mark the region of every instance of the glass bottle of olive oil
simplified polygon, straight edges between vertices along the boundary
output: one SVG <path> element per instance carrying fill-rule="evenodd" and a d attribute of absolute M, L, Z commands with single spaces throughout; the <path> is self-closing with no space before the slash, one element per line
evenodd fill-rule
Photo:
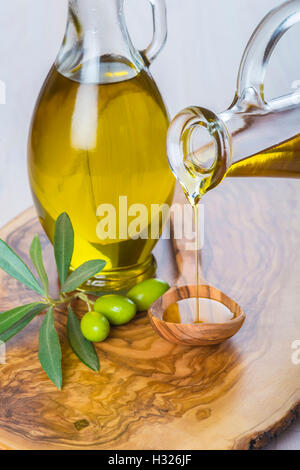
<path fill-rule="evenodd" d="M 219 184 L 225 176 L 251 176 L 300 178 L 300 88 L 293 88 L 290 93 L 267 101 L 264 92 L 264 80 L 268 63 L 278 41 L 290 27 L 300 22 L 300 1 L 291 0 L 270 11 L 257 27 L 252 35 L 244 52 L 240 66 L 234 100 L 228 109 L 217 115 L 208 109 L 196 106 L 184 109 L 174 119 L 168 131 L 168 152 L 170 167 L 182 186 L 191 204 L 196 206 L 204 194 Z"/>
<path fill-rule="evenodd" d="M 158 212 L 151 212 L 151 204 L 171 204 L 174 184 L 166 156 L 165 143 L 169 121 L 167 112 L 159 91 L 148 70 L 147 66 L 157 54 L 165 41 L 165 17 L 164 0 L 152 2 L 155 21 L 154 39 L 148 48 L 141 53 L 135 50 L 131 42 L 125 25 L 122 0 L 71 0 L 69 4 L 69 13 L 66 34 L 59 55 L 46 80 L 39 97 L 33 116 L 29 142 L 28 162 L 30 182 L 37 211 L 41 222 L 48 236 L 52 241 L 55 220 L 61 212 L 67 212 L 73 224 L 75 233 L 75 248 L 72 263 L 72 269 L 90 259 L 102 258 L 107 262 L 105 270 L 88 283 L 87 290 L 109 290 L 126 288 L 139 281 L 154 274 L 155 263 L 151 253 L 157 238 L 151 239 L 151 227 L 154 222 L 159 228 L 158 238 L 161 232 L 164 222 Z"/>

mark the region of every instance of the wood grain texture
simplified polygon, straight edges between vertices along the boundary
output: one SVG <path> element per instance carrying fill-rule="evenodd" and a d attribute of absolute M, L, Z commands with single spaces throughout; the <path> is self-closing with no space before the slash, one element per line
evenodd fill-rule
<path fill-rule="evenodd" d="M 51 449 L 237 449 L 258 448 L 288 426 L 299 415 L 300 395 L 300 366 L 293 364 L 291 344 L 300 337 L 300 291 L 299 287 L 300 271 L 300 186 L 298 181 L 258 180 L 227 180 L 207 197 L 205 204 L 206 237 L 202 257 L 205 279 L 241 304 L 247 316 L 244 326 L 234 338 L 218 346 L 191 348 L 168 343 L 154 333 L 145 314 L 141 314 L 129 325 L 113 329 L 109 340 L 97 346 L 101 363 L 101 372 L 96 375 L 79 362 L 67 344 L 64 330 L 65 311 L 57 311 L 56 322 L 61 337 L 63 353 L 64 389 L 58 392 L 41 369 L 37 358 L 38 342 L 37 332 L 44 315 L 39 316 L 19 335 L 7 344 L 7 364 L 0 366 L 0 448 Z M 22 255 L 28 251 L 31 237 L 41 229 L 32 209 L 2 229 L 0 234 Z M 32 293 L 0 273 L 0 311 L 34 299 Z M 156 251 L 160 276 L 172 283 L 177 276 L 168 243 L 161 240 Z M 53 269 L 53 251 L 43 236 L 48 266 Z M 77 313 L 83 313 L 82 304 L 76 304 Z M 55 290 L 56 279 L 52 270 L 52 281 Z"/>
<path fill-rule="evenodd" d="M 210 285 L 199 285 L 198 292 L 195 285 L 190 285 L 180 286 L 182 287 L 173 287 L 168 291 L 150 307 L 148 313 L 151 324 L 157 333 L 166 340 L 176 344 L 188 346 L 207 346 L 219 344 L 234 336 L 240 329 L 243 324 L 246 317 L 242 309 L 235 301 L 219 290 Z M 163 314 L 167 308 L 179 301 L 184 299 L 197 297 L 197 294 L 201 298 L 206 298 L 215 300 L 226 306 L 235 316 L 232 320 L 222 323 L 188 323 L 171 323 L 163 320 Z"/>

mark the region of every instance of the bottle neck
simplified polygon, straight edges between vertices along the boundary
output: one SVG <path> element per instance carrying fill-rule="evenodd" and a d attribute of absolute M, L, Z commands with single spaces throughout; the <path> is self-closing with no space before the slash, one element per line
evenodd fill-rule
<path fill-rule="evenodd" d="M 105 83 L 122 81 L 133 77 L 145 66 L 139 53 L 133 46 L 127 30 L 124 14 L 124 0 L 69 0 L 68 20 L 64 40 L 56 61 L 56 67 L 61 74 L 76 81 L 87 83 Z"/>
<path fill-rule="evenodd" d="M 267 150 L 295 137 L 299 132 L 300 107 L 297 103 L 297 96 L 295 92 L 295 102 L 293 102 L 290 95 L 277 98 L 266 105 L 262 105 L 256 108 L 249 106 L 249 100 L 247 103 L 248 109 L 243 109 L 239 104 L 220 114 L 219 117 L 224 123 L 231 138 L 232 148 L 232 152 L 231 165 L 235 165 L 250 158 L 255 155 L 261 154 Z"/>

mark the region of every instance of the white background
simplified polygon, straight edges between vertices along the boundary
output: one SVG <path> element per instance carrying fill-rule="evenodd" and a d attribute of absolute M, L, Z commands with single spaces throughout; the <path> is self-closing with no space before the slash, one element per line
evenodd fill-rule
<path fill-rule="evenodd" d="M 268 11 L 283 2 L 274 0 L 166 0 L 168 8 L 169 35 L 166 47 L 151 67 L 151 71 L 161 90 L 171 116 L 187 105 L 196 104 L 208 107 L 218 112 L 228 107 L 234 95 L 237 72 L 242 53 L 254 28 Z M 27 136 L 33 107 L 43 81 L 58 51 L 64 32 L 68 0 L 0 0 L 0 79 L 6 83 L 7 91 L 6 105 L 0 105 L 0 226 L 32 204 L 27 178 L 26 159 Z M 271 61 L 266 82 L 266 96 L 274 96 L 287 91 L 293 80 L 300 80 L 300 26 L 294 28 L 281 40 Z M 151 22 L 150 9 L 146 0 L 127 0 L 128 27 L 138 47 L 144 48 L 151 37 Z M 294 426 L 270 446 L 270 448 L 300 449 L 300 420 Z"/>

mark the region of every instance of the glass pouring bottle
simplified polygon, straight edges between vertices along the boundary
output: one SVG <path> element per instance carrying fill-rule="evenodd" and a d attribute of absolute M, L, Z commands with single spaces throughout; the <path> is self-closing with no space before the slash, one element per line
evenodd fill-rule
<path fill-rule="evenodd" d="M 300 177 L 300 91 L 297 87 L 292 93 L 266 102 L 264 95 L 264 80 L 268 61 L 278 41 L 289 28 L 300 21 L 300 0 L 291 0 L 271 11 L 258 26 L 250 39 L 243 56 L 238 75 L 237 90 L 232 105 L 225 111 L 217 115 L 208 109 L 196 106 L 185 109 L 176 116 L 171 124 L 168 134 L 168 155 L 170 166 L 192 205 L 196 205 L 206 192 L 218 185 L 225 176 L 251 176 Z"/>
<path fill-rule="evenodd" d="M 54 222 L 61 212 L 67 212 L 73 224 L 75 233 L 75 248 L 72 263 L 73 269 L 87 260 L 101 258 L 107 262 L 106 269 L 87 284 L 85 290 L 122 290 L 155 273 L 155 263 L 151 252 L 164 226 L 159 213 L 151 214 L 151 204 L 171 204 L 174 184 L 165 153 L 165 142 L 169 121 L 167 111 L 158 89 L 148 70 L 148 66 L 158 54 L 167 39 L 165 0 L 150 0 L 153 13 L 154 36 L 151 44 L 143 51 L 136 51 L 130 39 L 124 18 L 124 0 L 69 0 L 68 20 L 64 39 L 56 61 L 44 84 L 37 102 L 33 117 L 29 140 L 28 159 L 29 177 L 35 205 L 41 222 L 49 238 L 53 240 Z M 152 224 L 158 225 L 158 236 L 152 240 L 150 236 Z M 145 209 L 140 214 L 140 205 Z"/>

